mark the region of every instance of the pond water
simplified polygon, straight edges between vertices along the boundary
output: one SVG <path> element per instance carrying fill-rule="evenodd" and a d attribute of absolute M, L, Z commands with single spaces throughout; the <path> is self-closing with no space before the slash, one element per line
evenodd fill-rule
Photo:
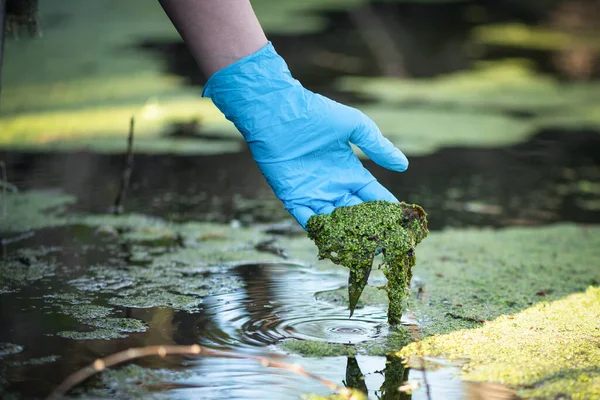
<path fill-rule="evenodd" d="M 115 136 L 115 113 L 148 108 L 156 97 L 164 101 L 196 94 L 204 81 L 190 55 L 160 14 L 142 1 L 104 3 L 90 0 L 87 7 L 64 10 L 64 2 L 48 0 L 42 7 L 47 35 L 46 48 L 38 42 L 9 43 L 1 121 L 0 160 L 5 162 L 9 181 L 20 190 L 60 190 L 77 198 L 65 211 L 76 220 L 36 230 L 0 229 L 0 345 L 0 363 L 0 396 L 18 394 L 25 398 L 43 398 L 69 374 L 101 357 L 135 346 L 197 343 L 215 349 L 268 357 L 294 364 L 337 384 L 366 390 L 372 399 L 514 399 L 514 392 L 498 384 L 470 384 L 459 379 L 460 365 L 429 359 L 427 373 L 406 367 L 399 358 L 368 352 L 399 332 L 387 325 L 384 305 L 359 306 L 350 320 L 345 303 L 319 300 L 318 293 L 333 292 L 347 285 L 346 270 L 318 264 L 305 252 L 304 232 L 294 225 L 273 194 L 236 133 L 212 121 L 211 112 L 201 107 L 201 125 L 178 109 L 167 128 L 148 138 L 141 118 L 131 184 L 125 200 L 126 215 L 157 217 L 162 223 L 145 229 L 79 217 L 106 213 L 114 202 L 124 166 L 122 151 L 126 137 Z M 336 1 L 336 7 L 298 6 L 291 2 L 260 0 L 254 2 L 272 40 L 299 79 L 311 89 L 356 106 L 365 107 L 395 144 L 406 143 L 411 167 L 400 175 L 363 160 L 379 181 L 404 201 L 418 203 L 429 213 L 429 229 L 543 227 L 559 223 L 600 224 L 600 105 L 598 46 L 582 15 L 593 15 L 584 2 L 566 13 L 582 24 L 572 33 L 561 18 L 560 5 L 549 14 L 540 1 L 536 6 L 514 2 L 371 2 L 367 10 L 361 1 Z M 72 392 L 83 398 L 166 398 L 295 399 L 306 393 L 331 394 L 322 384 L 290 371 L 264 367 L 252 360 L 176 356 L 142 359 L 134 363 L 144 369 L 120 368 L 105 372 Z M 398 90 L 394 93 L 380 89 L 386 70 L 364 38 L 364 12 L 370 10 L 384 28 L 375 34 L 393 36 Z M 285 345 L 295 341 L 336 345 L 334 354 L 320 358 Z M 267 245 L 257 252 L 250 242 L 261 239 L 282 240 L 303 256 L 296 260 Z M 97 13 L 106 12 L 112 36 L 92 51 L 88 39 L 98 36 Z M 47 53 L 63 55 L 42 74 L 35 61 Z M 419 327 L 413 315 L 405 315 L 400 331 L 408 335 Z M 526 69 L 505 69 L 502 60 L 526 60 Z M 446 75 L 477 70 L 482 61 L 493 67 L 479 75 Z M 106 142 L 78 128 L 79 120 L 99 135 L 110 133 Z M 418 387 L 410 394 L 396 390 L 408 381 Z M 206 232 L 184 224 L 214 222 Z M 144 22 L 129 16 L 145 8 Z M 355 357 L 344 354 L 349 347 L 361 350 Z M 536 289 L 535 300 L 552 292 Z M 560 35 L 547 37 L 545 29 L 556 30 Z M 145 237 L 130 240 L 131 230 Z M 586 284 L 599 284 L 591 274 Z M 133 82 L 131 92 L 123 82 Z"/>
<path fill-rule="evenodd" d="M 399 386 L 407 379 L 423 382 L 421 372 L 407 370 L 402 374 L 386 374 L 386 358 L 371 356 L 314 358 L 289 355 L 277 345 L 284 339 L 310 340 L 351 345 L 382 339 L 388 332 L 385 308 L 367 306 L 356 310 L 353 318 L 349 320 L 347 307 L 316 300 L 315 293 L 337 289 L 345 285 L 346 278 L 338 273 L 319 272 L 306 266 L 281 263 L 243 264 L 225 271 L 188 279 L 210 279 L 223 274 L 241 280 L 240 289 L 205 297 L 197 312 L 172 311 L 167 308 L 148 308 L 116 307 L 110 311 L 111 317 L 134 318 L 145 322 L 149 329 L 142 333 L 130 333 L 128 338 L 105 340 L 76 341 L 61 337 L 56 332 L 89 330 L 76 314 L 65 310 L 64 306 L 91 303 L 96 306 L 112 308 L 108 294 L 97 294 L 91 297 L 81 289 L 81 281 L 95 265 L 111 265 L 116 269 L 125 264 L 127 254 L 118 243 L 99 239 L 92 229 L 72 227 L 37 231 L 36 235 L 6 249 L 5 261 L 13 259 L 19 248 L 40 250 L 34 260 L 55 264 L 56 270 L 30 279 L 21 290 L 0 294 L 0 319 L 5 327 L 0 334 L 0 342 L 20 344 L 24 350 L 6 358 L 11 389 L 27 397 L 47 394 L 71 370 L 104 354 L 134 346 L 171 343 L 197 343 L 214 349 L 231 350 L 248 354 L 269 354 L 290 363 L 300 363 L 305 369 L 338 383 L 353 378 L 363 381 L 372 395 L 380 394 L 385 384 Z M 253 360 L 232 360 L 208 357 L 183 361 L 187 373 L 170 382 L 176 389 L 162 391 L 170 398 L 206 398 L 223 397 L 235 399 L 255 398 L 290 399 L 297 398 L 299 393 L 330 393 L 321 383 L 284 370 L 265 369 Z M 428 372 L 431 392 L 443 394 L 441 398 L 456 399 L 464 397 L 462 383 L 454 378 L 456 368 L 446 367 Z M 141 365 L 155 367 L 177 367 L 178 361 L 141 361 Z M 395 370 L 406 370 L 400 359 L 391 358 Z M 132 393 L 116 389 L 117 395 L 127 397 Z M 18 256 L 23 268 L 30 262 L 22 256 Z M 423 393 L 417 393 L 414 398 L 425 398 Z M 408 317 L 404 323 L 411 325 L 412 321 Z M 84 309 L 90 315 L 93 309 Z"/>

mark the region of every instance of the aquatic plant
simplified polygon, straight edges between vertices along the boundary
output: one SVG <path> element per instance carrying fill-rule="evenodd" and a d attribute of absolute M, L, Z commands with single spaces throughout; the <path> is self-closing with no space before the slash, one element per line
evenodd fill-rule
<path fill-rule="evenodd" d="M 389 301 L 388 312 L 388 321 L 392 324 L 399 324 L 402 316 L 402 303 L 408 292 L 412 275 L 412 269 L 416 261 L 415 247 L 428 234 L 426 214 L 420 206 L 414 204 L 410 205 L 403 202 L 399 204 L 385 201 L 375 201 L 336 209 L 330 214 L 321 214 L 311 217 L 307 223 L 308 234 L 318 247 L 320 259 L 328 258 L 336 264 L 340 264 L 350 269 L 348 285 L 350 315 L 352 315 L 361 294 L 368 281 L 375 256 L 382 252 L 383 258 L 381 266 L 388 283 L 383 287 L 387 292 Z"/>

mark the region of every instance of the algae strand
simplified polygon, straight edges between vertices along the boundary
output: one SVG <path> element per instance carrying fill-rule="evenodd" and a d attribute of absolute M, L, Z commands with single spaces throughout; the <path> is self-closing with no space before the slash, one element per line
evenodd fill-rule
<path fill-rule="evenodd" d="M 382 201 L 373 201 L 351 206 L 337 208 L 330 214 L 320 214 L 311 217 L 307 224 L 308 235 L 317 245 L 319 252 L 318 259 L 329 259 L 350 269 L 348 288 L 350 316 L 352 315 L 361 294 L 367 284 L 375 256 L 381 253 L 384 261 L 380 265 L 388 281 L 384 288 L 387 292 L 389 301 L 388 320 L 391 325 L 399 324 L 402 316 L 402 303 L 408 292 L 413 268 L 416 261 L 415 246 L 428 235 L 426 212 L 417 204 L 397 203 Z"/>

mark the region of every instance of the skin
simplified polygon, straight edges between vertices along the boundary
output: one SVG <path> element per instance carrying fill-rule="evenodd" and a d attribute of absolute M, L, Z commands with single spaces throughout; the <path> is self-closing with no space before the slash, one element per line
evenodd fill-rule
<path fill-rule="evenodd" d="M 190 51 L 207 77 L 211 76 L 216 72 L 257 51 L 266 45 L 268 41 L 249 1 L 245 0 L 159 0 L 161 5 L 186 43 Z"/>

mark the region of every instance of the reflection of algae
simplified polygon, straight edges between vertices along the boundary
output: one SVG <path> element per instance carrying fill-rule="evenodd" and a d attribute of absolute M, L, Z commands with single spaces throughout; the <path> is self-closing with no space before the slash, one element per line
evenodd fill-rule
<path fill-rule="evenodd" d="M 347 388 L 355 389 L 363 393 L 367 394 L 368 390 L 365 381 L 365 377 L 361 370 L 359 365 L 355 357 L 349 356 L 347 360 L 346 372 L 344 384 Z"/>
<path fill-rule="evenodd" d="M 381 395 L 378 399 L 383 400 L 410 400 L 412 397 L 410 392 L 402 392 L 398 390 L 404 383 L 408 381 L 409 374 L 409 370 L 405 365 L 400 357 L 390 356 L 386 356 L 386 366 L 383 372 L 384 376 L 384 381 L 380 389 Z"/>
<path fill-rule="evenodd" d="M 426 214 L 421 207 L 404 203 L 398 204 L 382 201 L 363 203 L 355 206 L 338 208 L 328 215 L 314 215 L 308 222 L 309 237 L 314 240 L 319 250 L 319 259 L 327 258 L 350 269 L 348 292 L 351 315 L 368 280 L 374 258 L 381 251 L 383 255 L 383 271 L 388 281 L 385 287 L 389 298 L 388 317 L 390 324 L 399 324 L 402 316 L 402 304 L 409 287 L 412 274 L 412 268 L 416 262 L 415 247 L 428 234 Z"/>
<path fill-rule="evenodd" d="M 584 293 L 578 293 L 553 302 L 543 302 L 511 316 L 502 316 L 476 329 L 456 331 L 445 335 L 433 336 L 422 341 L 420 345 L 412 344 L 403 349 L 398 355 L 409 356 L 420 352 L 419 346 L 425 356 L 445 356 L 451 359 L 469 359 L 464 369 L 466 378 L 473 381 L 490 381 L 508 385 L 520 389 L 519 395 L 526 398 L 553 398 L 560 393 L 568 393 L 574 400 L 600 397 L 600 344 L 598 335 L 600 316 L 600 288 L 591 287 Z"/>

